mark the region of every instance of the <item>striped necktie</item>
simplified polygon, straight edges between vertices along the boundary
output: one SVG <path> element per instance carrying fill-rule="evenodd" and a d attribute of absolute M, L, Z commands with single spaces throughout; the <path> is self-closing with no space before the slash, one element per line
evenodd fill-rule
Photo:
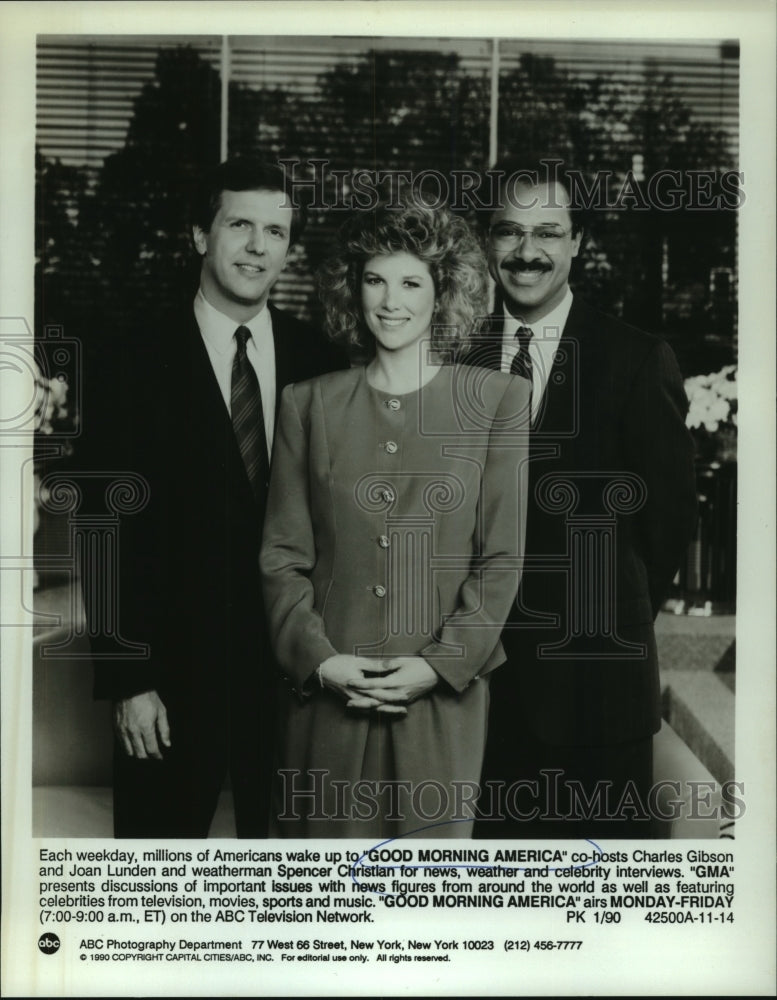
<path fill-rule="evenodd" d="M 231 417 L 236 439 L 255 498 L 260 499 L 266 490 L 269 477 L 269 461 L 260 388 L 256 373 L 247 356 L 246 345 L 251 333 L 247 327 L 240 325 L 234 334 L 237 348 L 233 362 L 231 380 Z"/>
<path fill-rule="evenodd" d="M 530 328 L 525 326 L 519 326 L 514 337 L 518 342 L 519 348 L 518 352 L 514 357 L 510 369 L 510 373 L 520 375 L 528 379 L 531 384 L 533 373 L 533 364 L 531 356 L 529 352 L 529 345 L 534 332 Z"/>

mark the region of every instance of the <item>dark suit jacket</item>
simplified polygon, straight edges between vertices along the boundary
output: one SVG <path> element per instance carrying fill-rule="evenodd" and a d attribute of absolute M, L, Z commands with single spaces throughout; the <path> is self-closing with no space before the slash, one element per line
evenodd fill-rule
<path fill-rule="evenodd" d="M 526 547 L 527 559 L 518 600 L 503 637 L 509 662 L 495 676 L 492 701 L 495 725 L 515 725 L 516 718 L 538 738 L 555 744 L 604 745 L 645 738 L 660 727 L 659 681 L 653 622 L 692 534 L 697 514 L 692 440 L 685 424 L 687 402 L 674 354 L 664 341 L 598 312 L 575 297 L 533 429 L 528 467 L 529 489 Z M 499 367 L 503 317 L 495 316 L 485 337 L 473 350 L 470 363 Z"/>
<path fill-rule="evenodd" d="M 226 706 L 221 702 L 242 693 L 253 705 L 262 674 L 274 676 L 264 622 L 258 563 L 265 501 L 254 499 L 225 406 L 189 300 L 174 317 L 156 319 L 112 352 L 113 360 L 92 376 L 109 385 L 115 396 L 108 427 L 96 427 L 97 446 L 89 449 L 99 465 L 140 472 L 149 484 L 150 498 L 144 510 L 121 520 L 119 589 L 116 607 L 124 639 L 151 645 L 148 658 L 96 661 L 95 693 L 99 697 L 117 698 L 156 688 L 167 705 L 174 703 L 192 720 Z M 307 325 L 271 307 L 275 352 L 278 405 L 284 385 L 343 365 L 322 338 Z M 272 713 L 272 697 L 258 703 Z"/>

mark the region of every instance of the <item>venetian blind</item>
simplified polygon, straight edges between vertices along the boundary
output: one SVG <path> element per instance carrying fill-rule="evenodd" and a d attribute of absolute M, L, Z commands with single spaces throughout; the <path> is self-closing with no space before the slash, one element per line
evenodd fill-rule
<path fill-rule="evenodd" d="M 479 169 L 488 163 L 491 41 L 483 39 L 328 38 L 295 36 L 226 38 L 230 82 L 227 129 L 230 154 L 254 151 L 308 160 L 320 156 L 344 168 L 424 170 Z M 205 65 L 219 88 L 223 39 L 213 36 L 41 36 L 38 43 L 37 140 L 43 156 L 83 172 L 92 190 L 96 190 L 106 159 L 139 141 L 138 112 L 141 95 L 146 107 L 156 91 L 162 103 L 167 83 L 159 75 L 160 53 L 168 53 L 172 62 L 182 51 Z M 509 39 L 499 42 L 500 95 L 526 55 L 552 60 L 558 75 L 585 82 L 598 77 L 622 86 L 624 102 L 638 105 L 647 79 L 662 81 L 670 76 L 695 120 L 724 131 L 734 168 L 738 130 L 738 52 L 735 44 L 707 43 L 619 42 Z M 329 246 L 338 213 L 314 212 L 303 250 L 295 255 L 275 289 L 275 301 L 303 316 L 315 311 L 312 271 Z M 523 116 L 542 114 L 542 108 L 517 107 L 500 117 L 501 145 L 511 148 L 520 140 Z M 138 250 L 152 271 L 165 249 L 162 239 L 157 246 L 145 235 Z M 167 108 L 168 131 L 192 127 Z M 159 152 L 160 159 L 167 156 L 166 134 L 160 125 Z M 174 170 L 162 179 L 174 184 Z M 77 225 L 77 209 L 71 207 L 71 216 Z M 161 218 L 159 230 L 169 223 Z"/>
<path fill-rule="evenodd" d="M 188 46 L 217 70 L 220 62 L 221 39 L 217 37 L 185 36 L 170 38 L 147 36 L 44 36 L 38 38 L 37 53 L 36 120 L 38 145 L 46 156 L 58 158 L 64 164 L 88 167 L 95 172 L 100 169 L 106 156 L 124 147 L 136 99 L 144 85 L 153 83 L 159 51 Z"/>
<path fill-rule="evenodd" d="M 691 41 L 675 44 L 659 41 L 543 40 L 500 40 L 500 76 L 516 70 L 522 56 L 526 54 L 553 59 L 558 68 L 578 80 L 588 82 L 598 78 L 622 87 L 625 105 L 635 109 L 643 102 L 646 84 L 652 79 L 660 89 L 669 83 L 688 108 L 694 121 L 724 131 L 728 139 L 730 161 L 726 164 L 709 164 L 735 169 L 737 164 L 739 129 L 739 44 L 734 41 Z"/>

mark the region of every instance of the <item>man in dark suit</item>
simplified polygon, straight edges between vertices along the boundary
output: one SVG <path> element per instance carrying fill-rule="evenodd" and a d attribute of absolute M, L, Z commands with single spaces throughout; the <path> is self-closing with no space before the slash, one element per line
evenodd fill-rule
<path fill-rule="evenodd" d="M 150 493 L 145 509 L 122 523 L 118 607 L 123 637 L 148 643 L 151 653 L 144 659 L 96 660 L 96 695 L 113 699 L 117 739 L 114 773 L 114 827 L 117 837 L 206 837 L 226 774 L 231 778 L 238 837 L 266 837 L 272 757 L 275 672 L 262 606 L 258 560 L 276 413 L 283 386 L 341 366 L 310 327 L 268 304 L 268 296 L 304 226 L 304 210 L 295 206 L 281 169 L 245 159 L 223 162 L 205 182 L 194 207 L 192 234 L 201 261 L 199 291 L 193 291 L 175 315 L 156 318 L 136 332 L 116 371 L 119 387 L 131 385 L 132 410 L 112 419 L 113 461 L 144 476 Z"/>
<path fill-rule="evenodd" d="M 653 622 L 692 534 L 696 509 L 692 440 L 685 426 L 686 398 L 674 355 L 664 341 L 598 312 L 569 291 L 568 277 L 583 240 L 582 220 L 570 197 L 573 188 L 554 160 L 502 164 L 499 205 L 486 219 L 489 267 L 497 288 L 497 305 L 488 331 L 470 361 L 519 373 L 532 380 L 531 449 L 525 469 L 529 488 L 525 564 L 520 592 L 503 636 L 508 662 L 493 674 L 488 739 L 477 837 L 632 837 L 651 835 L 652 736 L 660 726 L 659 679 Z"/>

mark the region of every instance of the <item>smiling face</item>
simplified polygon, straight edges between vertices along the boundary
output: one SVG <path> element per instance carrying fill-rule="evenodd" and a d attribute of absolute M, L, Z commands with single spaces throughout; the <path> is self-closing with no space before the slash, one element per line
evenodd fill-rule
<path fill-rule="evenodd" d="M 361 302 L 366 324 L 375 338 L 377 351 L 395 352 L 414 348 L 423 340 L 429 338 L 436 296 L 433 278 L 427 264 L 411 254 L 404 252 L 377 256 L 365 262 L 361 285 Z"/>
<path fill-rule="evenodd" d="M 292 212 L 282 191 L 261 190 L 223 191 L 219 207 L 208 232 L 197 226 L 193 228 L 195 247 L 202 256 L 201 287 L 206 301 L 239 324 L 247 321 L 264 307 L 271 289 L 284 267 L 290 243 Z"/>
<path fill-rule="evenodd" d="M 535 322 L 553 310 L 564 299 L 572 261 L 580 249 L 581 234 L 571 235 L 572 222 L 569 210 L 569 195 L 561 184 L 529 186 L 518 183 L 506 193 L 504 206 L 491 216 L 488 250 L 489 271 L 500 288 L 509 311 L 529 323 Z M 510 231 L 511 227 L 533 228 L 535 232 L 563 232 L 562 236 L 548 240 L 525 234 L 513 249 L 503 250 L 494 245 L 500 231 Z"/>

